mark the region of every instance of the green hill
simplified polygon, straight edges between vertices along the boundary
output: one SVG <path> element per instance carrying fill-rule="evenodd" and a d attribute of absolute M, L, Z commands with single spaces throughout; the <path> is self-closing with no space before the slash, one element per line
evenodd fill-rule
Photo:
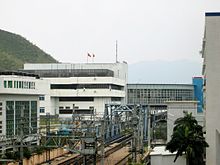
<path fill-rule="evenodd" d="M 13 70 L 22 69 L 24 63 L 56 63 L 57 61 L 52 57 L 48 54 L 46 53 L 38 47 L 33 44 L 27 40 L 23 37 L 19 35 L 2 30 L 0 30 L 0 70 Z"/>

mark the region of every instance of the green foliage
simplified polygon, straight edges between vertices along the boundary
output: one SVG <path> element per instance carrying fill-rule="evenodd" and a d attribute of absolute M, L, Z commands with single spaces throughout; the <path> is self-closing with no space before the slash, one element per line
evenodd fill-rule
<path fill-rule="evenodd" d="M 204 163 L 204 159 L 203 161 L 204 151 L 205 147 L 209 147 L 205 140 L 203 136 L 202 126 L 198 125 L 197 121 L 196 120 L 192 115 L 192 113 L 188 114 L 187 112 L 184 112 L 184 117 L 179 118 L 174 122 L 175 126 L 173 130 L 173 134 L 171 139 L 167 144 L 166 149 L 173 153 L 173 152 L 177 151 L 176 158 L 175 156 L 174 163 L 178 157 L 185 153 L 186 155 L 187 164 L 192 165 L 203 165 Z"/>
<path fill-rule="evenodd" d="M 31 151 L 27 148 L 24 148 L 24 157 L 28 159 L 30 159 L 30 158 L 32 155 Z"/>
<path fill-rule="evenodd" d="M 20 159 L 20 155 L 19 151 L 14 152 L 10 151 L 5 153 L 5 157 L 6 159 L 10 159 L 19 160 Z"/>
<path fill-rule="evenodd" d="M 19 160 L 20 158 L 20 151 L 12 152 L 14 151 L 10 151 L 5 153 L 5 157 L 3 158 L 10 159 Z M 31 151 L 27 148 L 25 147 L 23 150 L 23 154 L 24 158 L 25 158 L 29 159 L 32 155 Z"/>
<path fill-rule="evenodd" d="M 5 154 L 5 158 L 8 159 L 14 159 L 14 153 L 12 152 L 6 152 Z"/>
<path fill-rule="evenodd" d="M 13 70 L 22 69 L 24 63 L 53 63 L 57 62 L 54 58 L 47 54 L 42 50 L 21 36 L 16 34 L 11 33 L 0 29 L 0 70 Z"/>
<path fill-rule="evenodd" d="M 38 154 L 39 155 L 43 153 L 46 149 L 46 148 L 42 146 L 38 146 L 34 149 L 34 153 Z"/>

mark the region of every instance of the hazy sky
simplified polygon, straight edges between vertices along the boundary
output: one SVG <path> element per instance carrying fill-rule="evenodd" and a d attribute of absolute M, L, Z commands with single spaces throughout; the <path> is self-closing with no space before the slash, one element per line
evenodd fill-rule
<path fill-rule="evenodd" d="M 22 35 L 61 62 L 86 62 L 87 52 L 96 54 L 95 62 L 115 62 L 115 41 L 118 40 L 118 52 L 120 61 L 126 61 L 131 64 L 141 61 L 162 60 L 179 60 L 185 59 L 195 61 L 202 61 L 199 53 L 201 46 L 204 29 L 204 13 L 207 11 L 220 11 L 220 0 L 0 0 L 0 28 L 4 30 L 13 32 Z"/>

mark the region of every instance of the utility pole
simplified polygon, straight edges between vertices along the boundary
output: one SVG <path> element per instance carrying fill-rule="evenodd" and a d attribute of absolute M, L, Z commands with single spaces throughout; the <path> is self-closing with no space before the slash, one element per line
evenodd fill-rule
<path fill-rule="evenodd" d="M 139 138 L 139 153 L 142 154 L 143 154 L 143 138 L 144 140 L 143 136 L 144 138 L 143 131 L 144 133 L 143 126 L 144 122 L 143 121 L 144 116 L 142 107 L 140 104 L 139 113 L 139 133 L 140 131 Z"/>
<path fill-rule="evenodd" d="M 116 63 L 118 63 L 118 43 L 116 39 Z"/>
<path fill-rule="evenodd" d="M 105 142 L 105 122 L 106 118 L 105 120 L 105 116 L 104 114 L 104 119 L 102 120 L 101 121 L 101 163 L 99 164 L 104 165 L 105 153 L 104 154 Z"/>
<path fill-rule="evenodd" d="M 46 116 L 46 146 L 48 141 L 49 141 L 50 137 L 49 138 L 50 134 L 50 113 L 47 113 Z M 50 148 L 48 147 L 46 151 L 46 160 L 48 164 L 51 164 L 50 159 Z"/>
<path fill-rule="evenodd" d="M 138 128 L 139 120 L 137 114 L 137 106 L 135 103 L 134 108 L 132 112 L 132 122 L 131 120 L 132 124 L 133 131 L 132 146 L 132 159 L 135 164 L 137 161 L 137 156 L 138 140 L 139 133 Z"/>
<path fill-rule="evenodd" d="M 24 120 L 24 106 L 22 106 L 21 111 L 21 122 L 20 137 L 21 137 L 20 144 L 20 158 L 19 165 L 23 165 L 23 139 L 24 131 L 23 133 L 24 129 L 24 123 L 25 125 Z"/>
<path fill-rule="evenodd" d="M 150 139 L 151 141 L 151 136 L 150 135 L 151 131 L 150 128 L 151 130 L 150 124 L 151 126 L 151 111 L 150 106 L 149 104 L 147 109 L 148 111 L 148 152 L 151 148 L 151 144 Z"/>

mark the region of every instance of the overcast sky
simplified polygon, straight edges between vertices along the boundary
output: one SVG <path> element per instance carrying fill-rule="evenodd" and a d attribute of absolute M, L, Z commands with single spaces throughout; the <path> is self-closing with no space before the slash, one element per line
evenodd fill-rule
<path fill-rule="evenodd" d="M 142 61 L 163 60 L 179 60 L 186 59 L 192 61 L 201 61 L 200 51 L 204 29 L 204 13 L 207 11 L 220 11 L 220 0 L 123 0 L 0 0 L 0 28 L 4 30 L 20 34 L 30 41 L 35 44 L 61 62 L 86 62 L 87 52 L 95 55 L 95 62 L 115 62 L 115 41 L 118 40 L 118 53 L 120 61 L 126 61 L 131 64 Z"/>

